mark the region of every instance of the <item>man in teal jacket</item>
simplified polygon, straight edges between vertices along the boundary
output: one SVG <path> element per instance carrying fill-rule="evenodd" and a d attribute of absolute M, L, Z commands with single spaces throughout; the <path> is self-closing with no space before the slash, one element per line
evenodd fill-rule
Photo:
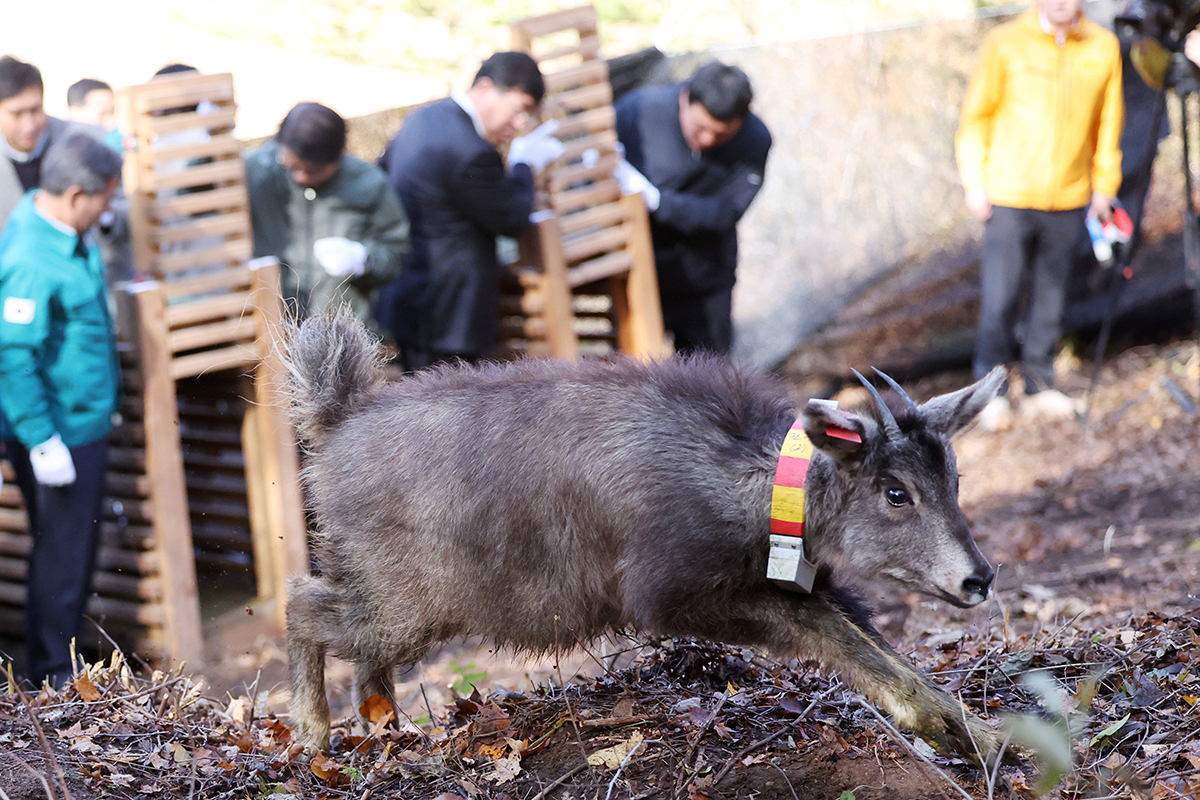
<path fill-rule="evenodd" d="M 409 250 L 409 223 L 381 169 L 345 153 L 346 125 L 335 111 L 317 103 L 300 103 L 284 119 L 274 140 L 246 156 L 246 169 L 256 257 L 275 256 L 282 262 L 281 278 L 288 305 L 300 318 L 346 305 L 365 322 L 369 322 L 369 300 L 374 290 L 399 275 L 402 256 Z"/>
<path fill-rule="evenodd" d="M 69 644 L 77 636 L 88 596 L 98 542 L 107 460 L 107 440 L 119 402 L 119 371 L 107 294 L 105 268 L 96 245 L 83 234 L 94 225 L 118 188 L 122 157 L 87 134 L 72 134 L 49 148 L 42 166 L 41 188 L 30 191 L 15 208 L 0 239 L 0 406 L 6 455 L 13 464 L 28 513 L 32 543 L 27 572 L 26 633 L 29 678 L 60 685 L 73 674 Z"/>

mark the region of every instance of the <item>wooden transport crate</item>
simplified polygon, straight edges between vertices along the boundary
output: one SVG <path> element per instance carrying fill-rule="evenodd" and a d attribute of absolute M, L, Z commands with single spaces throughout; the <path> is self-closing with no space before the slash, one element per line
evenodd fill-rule
<path fill-rule="evenodd" d="M 196 566 L 253 571 L 259 596 L 273 599 L 281 623 L 286 578 L 309 568 L 294 432 L 283 414 L 279 389 L 284 374 L 277 347 L 283 312 L 278 263 L 271 259 L 250 262 L 252 240 L 241 145 L 232 135 L 236 109 L 231 75 L 183 74 L 122 91 L 122 126 L 135 143 L 126 154 L 123 184 L 130 203 L 135 269 L 140 279 L 115 292 L 124 384 L 123 420 L 111 437 L 108 504 L 89 614 L 145 657 L 200 662 L 204 655 Z M 24 600 L 24 557 L 29 548 L 27 525 L 15 485 L 0 490 L 0 630 L 19 634 Z"/>
<path fill-rule="evenodd" d="M 623 196 L 612 172 L 618 161 L 614 110 L 606 63 L 601 59 L 596 12 L 590 5 L 521 20 L 510 24 L 514 49 L 530 53 L 539 64 L 547 85 L 541 113 L 544 119 L 559 119 L 558 136 L 565 145 L 564 155 L 539 176 L 539 193 L 547 205 L 539 221 L 520 239 L 520 256 L 504 286 L 502 330 L 514 349 L 572 359 L 580 353 L 618 351 L 645 358 L 662 357 L 670 352 L 664 333 L 647 213 L 641 195 Z"/>

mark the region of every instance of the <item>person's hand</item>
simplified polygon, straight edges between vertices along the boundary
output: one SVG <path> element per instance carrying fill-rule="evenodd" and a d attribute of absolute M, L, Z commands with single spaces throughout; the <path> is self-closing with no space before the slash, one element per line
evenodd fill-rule
<path fill-rule="evenodd" d="M 992 215 L 992 206 L 986 188 L 967 189 L 965 196 L 966 205 L 973 216 L 982 221 L 987 221 Z"/>
<path fill-rule="evenodd" d="M 1111 222 L 1113 218 L 1112 203 L 1113 198 L 1109 197 L 1098 192 L 1093 192 L 1089 211 L 1089 215 L 1093 216 L 1104 222 Z"/>
<path fill-rule="evenodd" d="M 37 482 L 47 487 L 60 487 L 75 483 L 76 473 L 70 451 L 63 443 L 59 435 L 56 434 L 49 439 L 33 448 L 29 452 L 29 460 Z"/>
<path fill-rule="evenodd" d="M 1188 59 L 1198 66 L 1200 66 L 1200 28 L 1188 34 L 1185 40 L 1183 52 Z"/>
<path fill-rule="evenodd" d="M 527 135 L 513 139 L 509 147 L 508 158 L 510 167 L 517 164 L 527 164 L 535 174 L 540 172 L 550 163 L 562 155 L 564 151 L 564 145 L 553 136 L 559 126 L 558 120 L 552 118 Z"/>
<path fill-rule="evenodd" d="M 367 253 L 364 244 L 341 237 L 327 237 L 315 241 L 313 245 L 313 254 L 317 261 L 328 274 L 334 277 L 360 276 L 365 273 Z"/>
<path fill-rule="evenodd" d="M 622 157 L 614 169 L 613 174 L 619 185 L 623 194 L 642 194 L 649 212 L 653 212 L 658 208 L 661 200 L 661 192 L 648 179 Z"/>

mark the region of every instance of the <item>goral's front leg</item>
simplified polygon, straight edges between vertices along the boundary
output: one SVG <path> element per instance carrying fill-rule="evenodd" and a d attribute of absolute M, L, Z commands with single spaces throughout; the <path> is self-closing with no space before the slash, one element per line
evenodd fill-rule
<path fill-rule="evenodd" d="M 919 735 L 944 751 L 957 753 L 984 765 L 993 763 L 1003 741 L 1001 736 L 955 698 L 933 685 L 929 679 L 885 642 L 879 633 L 865 621 L 857 621 L 843 604 L 830 594 L 821 593 L 810 596 L 801 613 L 802 654 L 816 659 L 825 667 L 836 671 L 852 686 L 894 717 L 896 724 Z"/>

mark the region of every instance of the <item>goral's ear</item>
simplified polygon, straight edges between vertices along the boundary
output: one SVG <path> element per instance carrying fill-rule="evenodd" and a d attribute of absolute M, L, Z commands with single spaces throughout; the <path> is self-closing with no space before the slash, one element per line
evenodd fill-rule
<path fill-rule="evenodd" d="M 998 366 L 983 378 L 971 385 L 955 392 L 935 397 L 921 406 L 920 410 L 928 426 L 950 438 L 967 426 L 998 393 L 1006 380 L 1006 369 Z"/>
<path fill-rule="evenodd" d="M 829 455 L 843 469 L 854 470 L 865 456 L 870 438 L 877 428 L 875 421 L 841 410 L 829 401 L 810 400 L 801 415 L 805 431 L 815 448 Z"/>

